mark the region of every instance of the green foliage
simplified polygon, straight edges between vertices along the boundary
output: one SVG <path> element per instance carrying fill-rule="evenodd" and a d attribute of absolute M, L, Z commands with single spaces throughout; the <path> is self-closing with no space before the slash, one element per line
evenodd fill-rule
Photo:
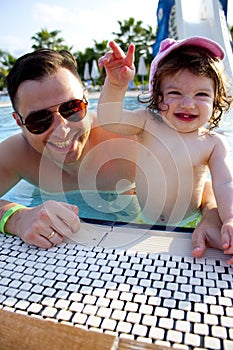
<path fill-rule="evenodd" d="M 16 60 L 11 54 L 5 51 L 0 50 L 0 90 L 2 90 L 5 86 L 5 77 L 13 66 Z"/>
<path fill-rule="evenodd" d="M 146 56 L 150 56 L 151 52 L 151 47 L 155 40 L 155 35 L 150 25 L 145 29 L 142 25 L 142 21 L 136 21 L 136 23 L 134 18 L 130 17 L 129 19 L 122 22 L 118 21 L 120 28 L 120 32 L 112 32 L 116 37 L 115 41 L 119 44 L 124 51 L 126 51 L 130 43 L 134 43 L 136 47 L 136 58 L 143 54 Z"/>
<path fill-rule="evenodd" d="M 232 39 L 231 46 L 232 44 L 232 50 L 233 48 L 233 26 L 232 26 L 228 29 L 230 30 L 230 34 Z"/>
<path fill-rule="evenodd" d="M 154 44 L 156 37 L 153 31 L 151 26 L 147 26 L 147 28 L 143 28 L 142 21 L 136 21 L 131 16 L 129 19 L 122 22 L 118 21 L 120 28 L 120 32 L 112 32 L 116 37 L 115 41 L 119 44 L 122 49 L 126 52 L 130 43 L 134 43 L 135 47 L 135 63 L 136 67 L 138 66 L 139 58 L 142 54 L 144 56 L 146 65 L 148 66 L 152 60 L 152 45 Z M 149 77 L 147 75 L 146 79 Z M 137 75 L 136 78 L 137 81 Z M 149 68 L 148 71 L 149 73 Z"/>
<path fill-rule="evenodd" d="M 32 45 L 32 49 L 36 50 L 39 49 L 43 48 L 47 48 L 55 50 L 60 50 L 65 49 L 71 51 L 73 47 L 68 47 L 64 42 L 64 38 L 57 36 L 59 35 L 61 31 L 57 30 L 52 31 L 50 32 L 45 28 L 38 32 L 33 36 L 30 38 L 36 42 Z"/>
<path fill-rule="evenodd" d="M 108 48 L 108 42 L 109 41 L 105 40 L 100 43 L 97 43 L 94 39 L 94 47 L 92 48 L 86 48 L 83 54 L 81 51 L 80 51 L 73 53 L 78 65 L 78 71 L 80 76 L 83 81 L 84 79 L 84 69 L 86 61 L 89 65 L 91 71 L 92 61 L 94 60 L 98 61 L 99 58 L 104 55 Z M 98 85 L 103 83 L 104 76 L 104 72 L 102 71 L 99 80 L 97 81 Z"/>
<path fill-rule="evenodd" d="M 135 65 L 138 66 L 139 57 L 143 54 L 146 64 L 148 67 L 152 59 L 152 46 L 155 42 L 156 36 L 151 26 L 144 27 L 142 21 L 136 21 L 131 16 L 128 20 L 118 21 L 119 27 L 119 32 L 115 32 L 111 33 L 116 37 L 114 39 L 120 46 L 126 52 L 130 43 L 134 43 L 136 48 L 135 57 Z M 61 31 L 55 30 L 50 32 L 45 28 L 30 38 L 33 40 L 32 49 L 36 50 L 42 48 L 48 48 L 56 50 L 66 49 L 72 52 L 72 47 L 68 47 L 65 43 L 65 41 L 60 35 Z M 82 79 L 84 79 L 84 71 L 85 63 L 88 62 L 91 70 L 92 61 L 94 60 L 98 61 L 99 57 L 103 56 L 108 49 L 108 40 L 105 40 L 99 43 L 94 40 L 94 44 L 93 48 L 86 48 L 84 52 L 78 51 L 73 53 L 78 65 L 78 71 Z M 5 85 L 5 76 L 6 76 L 16 60 L 10 53 L 0 50 L 0 91 Z M 104 69 L 102 69 L 100 78 L 98 82 L 99 84 L 103 83 L 105 75 Z M 233 37 L 233 25 L 229 28 L 232 39 Z M 140 78 L 136 75 L 135 80 L 136 84 L 140 82 Z"/>
<path fill-rule="evenodd" d="M 135 63 L 137 67 L 139 58 L 142 53 L 145 57 L 145 59 L 148 66 L 152 59 L 152 46 L 155 40 L 155 34 L 154 34 L 151 26 L 144 28 L 141 21 L 136 21 L 132 17 L 127 20 L 122 21 L 117 21 L 120 27 L 118 32 L 111 33 L 116 36 L 114 39 L 126 53 L 129 45 L 132 41 L 135 45 L 136 50 L 135 55 Z M 108 49 L 108 42 L 109 41 L 105 40 L 100 43 L 94 42 L 94 49 L 87 48 L 84 53 L 76 52 L 74 55 L 77 61 L 81 78 L 83 79 L 83 77 L 85 62 L 88 62 L 90 67 L 94 59 L 97 61 Z M 98 82 L 100 84 L 104 82 L 105 73 L 104 68 L 101 72 L 101 76 Z"/>

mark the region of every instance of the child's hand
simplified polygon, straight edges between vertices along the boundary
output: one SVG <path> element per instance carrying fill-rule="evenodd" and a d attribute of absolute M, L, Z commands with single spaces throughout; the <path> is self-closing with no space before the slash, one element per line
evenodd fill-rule
<path fill-rule="evenodd" d="M 232 219 L 225 220 L 222 226 L 221 233 L 222 242 L 224 254 L 233 254 L 233 217 Z M 228 260 L 228 264 L 233 264 L 233 257 Z"/>
<path fill-rule="evenodd" d="M 109 44 L 112 50 L 108 52 L 102 57 L 98 61 L 99 67 L 105 67 L 107 75 L 108 81 L 113 85 L 120 86 L 124 86 L 128 85 L 131 80 L 133 79 L 135 74 L 134 57 L 135 48 L 133 44 L 130 44 L 126 55 L 119 46 L 112 40 Z"/>
<path fill-rule="evenodd" d="M 202 220 L 195 229 L 192 235 L 193 244 L 193 248 L 192 255 L 198 258 L 202 256 L 205 252 L 207 247 L 210 247 L 216 249 L 223 250 L 225 254 L 233 254 L 233 219 L 225 222 L 223 226 L 218 215 L 217 209 L 213 209 L 207 212 L 208 215 L 203 216 Z M 223 247 L 225 241 L 222 241 L 226 235 L 228 248 Z M 228 265 L 233 264 L 233 257 L 232 257 L 227 260 Z M 229 235 L 228 230 L 232 233 Z M 229 246 L 230 240 L 231 242 Z"/>

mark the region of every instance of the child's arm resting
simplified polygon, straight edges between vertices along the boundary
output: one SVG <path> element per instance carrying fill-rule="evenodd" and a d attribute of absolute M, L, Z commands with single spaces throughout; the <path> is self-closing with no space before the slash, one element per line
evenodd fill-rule
<path fill-rule="evenodd" d="M 233 254 L 233 175 L 232 168 L 230 160 L 230 155 L 228 145 L 222 137 L 218 137 L 218 141 L 210 158 L 209 164 L 212 178 L 213 186 L 214 191 L 218 207 L 219 214 L 223 224 L 221 231 L 222 242 L 224 251 L 224 253 L 229 254 Z"/>

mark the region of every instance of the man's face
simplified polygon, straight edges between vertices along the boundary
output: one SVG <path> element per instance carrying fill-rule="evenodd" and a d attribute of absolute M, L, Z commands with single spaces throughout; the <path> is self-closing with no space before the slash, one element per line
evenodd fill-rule
<path fill-rule="evenodd" d="M 70 121 L 62 117 L 58 110 L 60 104 L 75 99 L 83 100 L 83 88 L 78 79 L 68 70 L 64 68 L 60 68 L 57 72 L 52 75 L 39 80 L 29 80 L 25 81 L 19 86 L 17 94 L 17 111 L 22 116 L 23 120 L 31 113 L 46 109 L 51 111 L 53 115 L 53 122 L 46 131 L 40 134 L 33 134 L 24 126 L 22 126 L 23 133 L 27 140 L 34 149 L 48 158 L 59 164 L 72 163 L 80 158 L 90 133 L 91 122 L 87 114 L 81 121 Z M 19 121 L 19 116 L 15 112 L 13 115 L 16 120 Z"/>

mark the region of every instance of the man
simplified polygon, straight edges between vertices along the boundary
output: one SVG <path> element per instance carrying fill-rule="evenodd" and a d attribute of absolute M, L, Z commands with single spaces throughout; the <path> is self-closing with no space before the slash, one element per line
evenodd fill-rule
<path fill-rule="evenodd" d="M 72 55 L 66 51 L 58 52 L 51 50 L 43 49 L 25 55 L 18 59 L 7 78 L 7 87 L 14 111 L 13 116 L 22 132 L 7 139 L 0 144 L 0 195 L 4 194 L 22 179 L 24 179 L 48 192 L 61 192 L 75 190 L 96 190 L 109 191 L 117 189 L 123 192 L 131 188 L 134 183 L 136 154 L 136 142 L 134 138 L 128 138 L 108 132 L 98 126 L 95 113 L 87 111 L 87 101 L 82 84 L 76 69 L 76 63 Z M 1 201 L 0 216 L 0 227 L 2 231 L 16 235 L 26 242 L 45 248 L 61 243 L 64 237 L 78 231 L 80 225 L 77 206 L 50 200 L 37 207 L 31 208 L 18 207 L 15 203 Z M 193 234 L 194 255 L 199 256 L 203 254 L 207 245 L 221 249 L 221 241 L 219 233 L 220 222 L 211 188 L 207 185 L 203 194 L 203 220 Z"/>

